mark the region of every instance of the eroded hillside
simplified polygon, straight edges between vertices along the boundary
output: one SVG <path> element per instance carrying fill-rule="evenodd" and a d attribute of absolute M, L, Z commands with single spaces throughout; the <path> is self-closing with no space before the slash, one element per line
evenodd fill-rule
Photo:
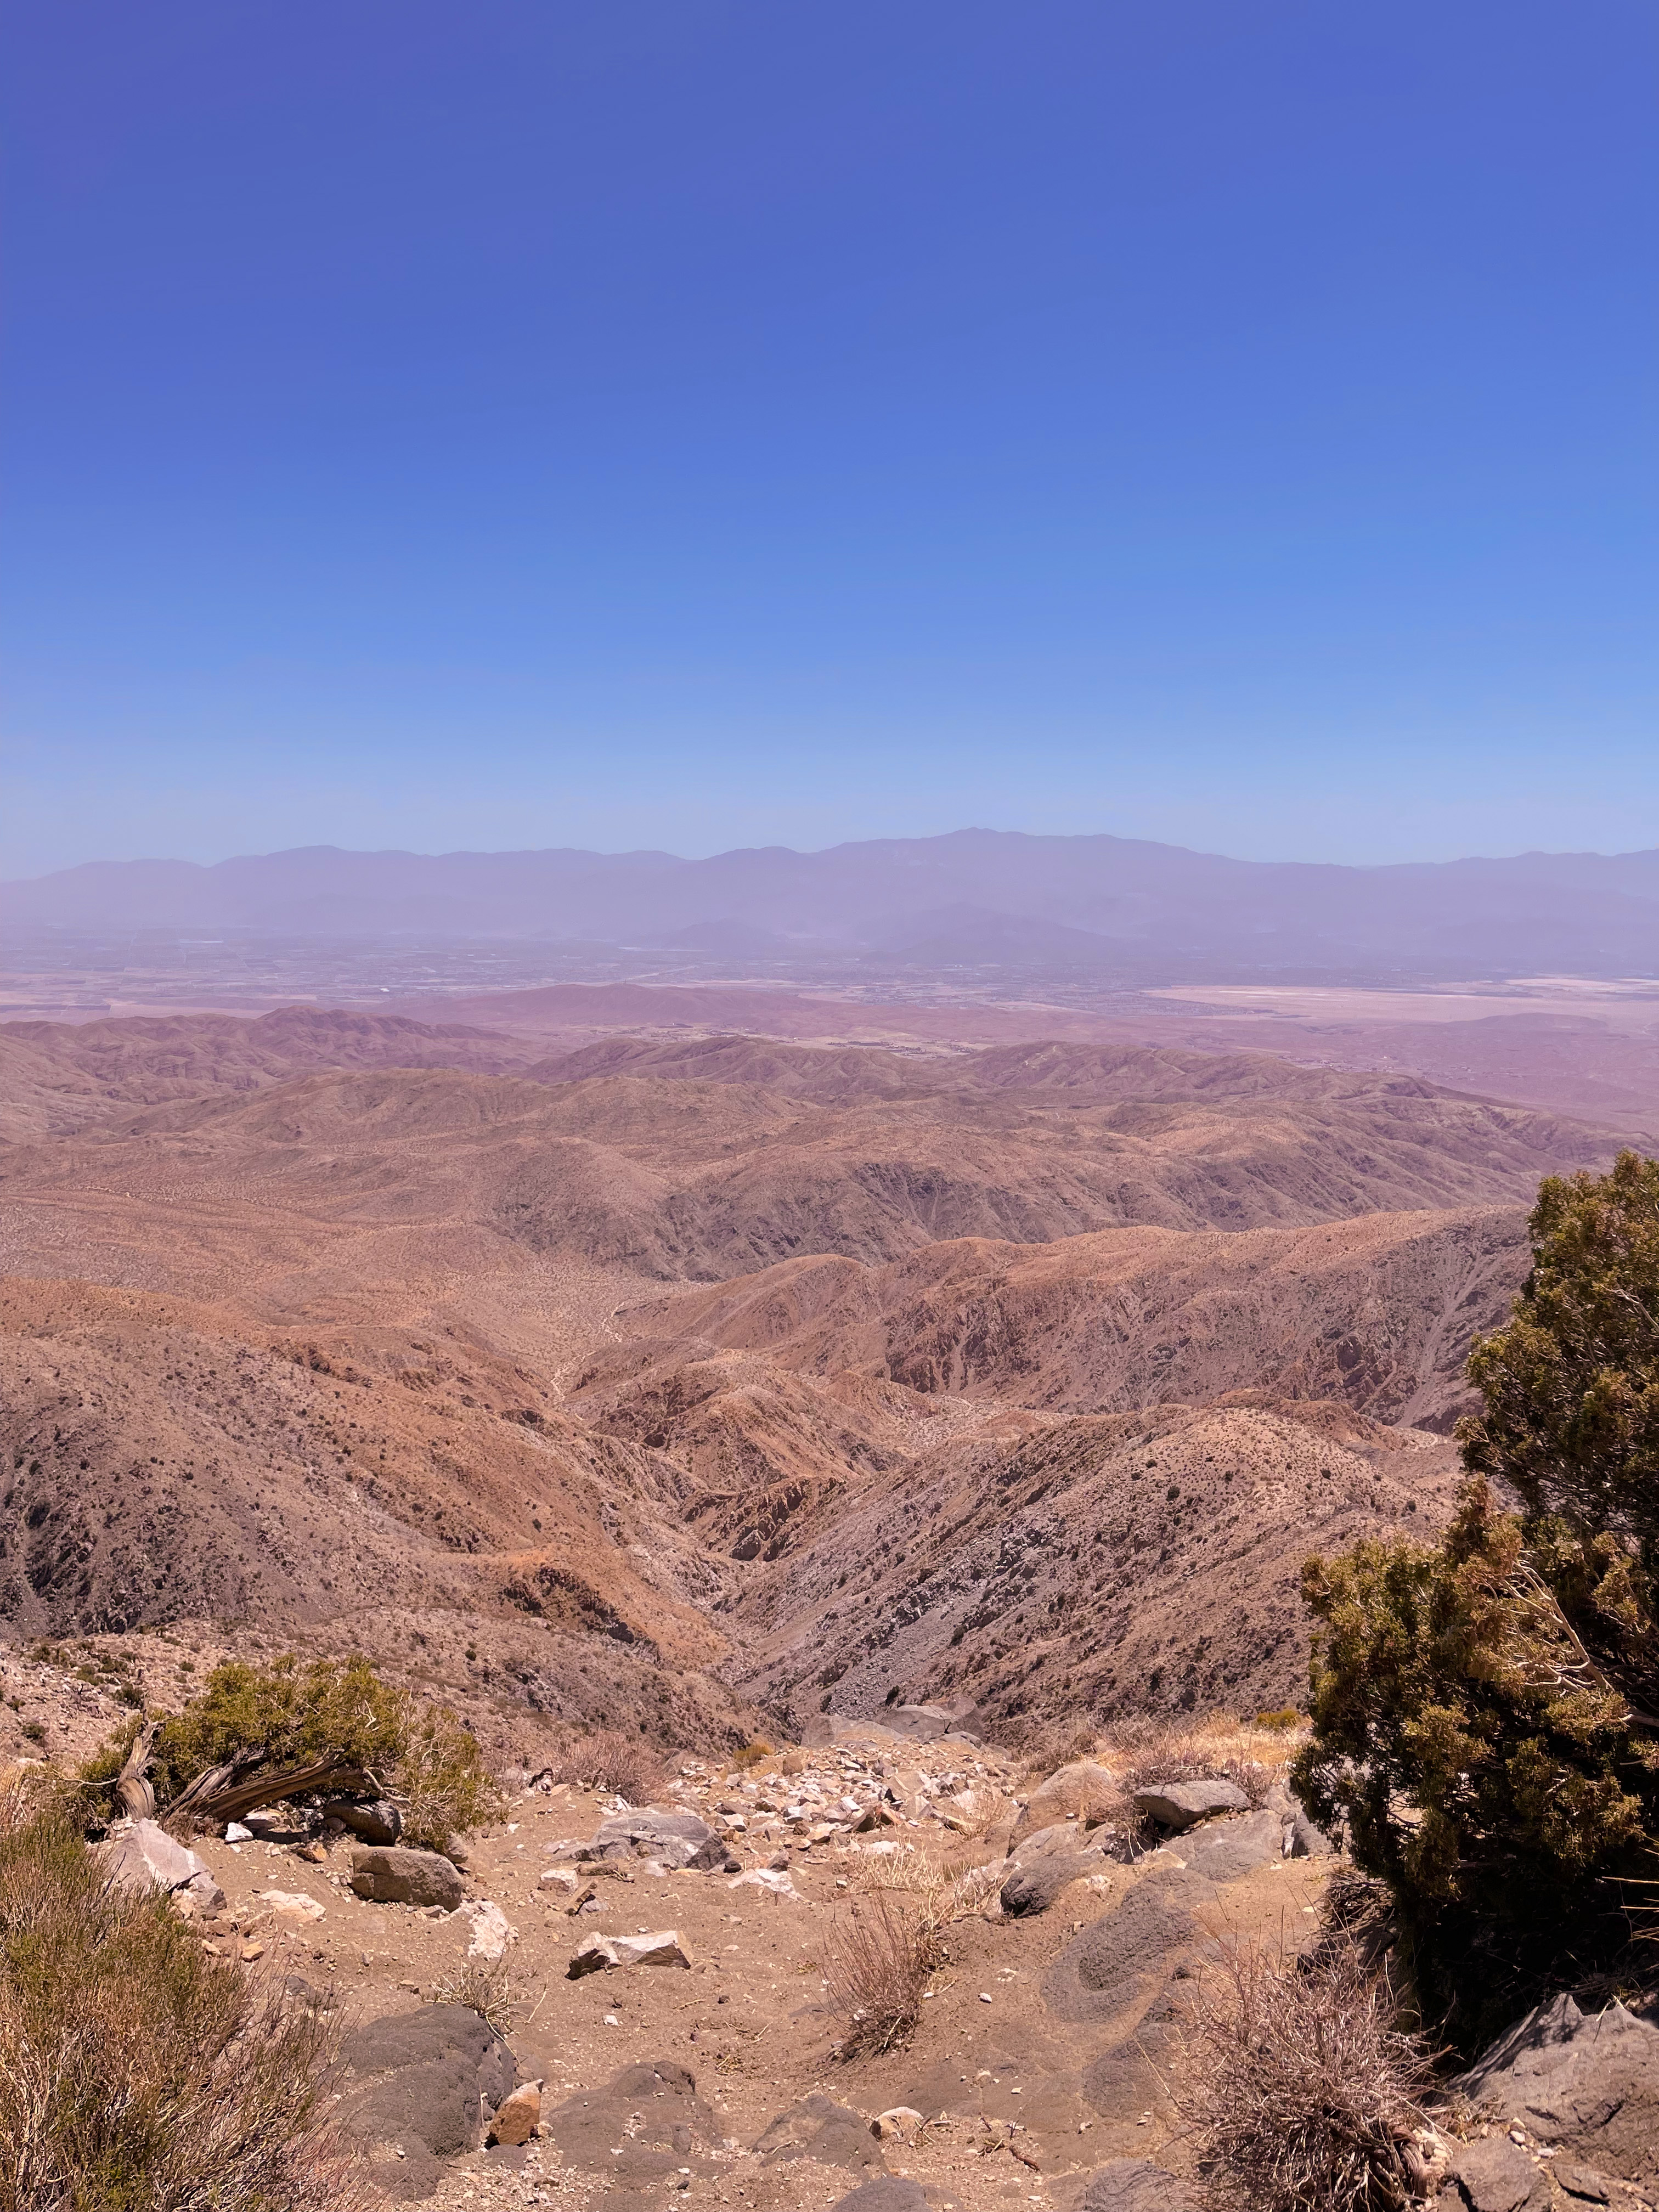
<path fill-rule="evenodd" d="M 4 1211 L 0 1609 L 14 1631 L 57 1635 L 192 1619 L 375 1649 L 459 1693 L 551 1724 L 626 1709 L 666 1733 L 878 1710 L 890 1697 L 966 1698 L 991 1714 L 1293 1698 L 1306 1656 L 1294 1578 L 1308 1547 L 1443 1514 L 1467 1346 L 1501 1316 L 1526 1267 L 1522 1209 L 1542 1174 L 1601 1164 L 1615 1147 L 1604 1132 L 1399 1076 L 1341 1073 L 1272 1059 L 1054 1042 L 918 1053 L 732 1037 L 611 1037 L 551 1058 L 525 1039 L 379 1018 L 299 1013 L 245 1024 L 216 1016 L 7 1033 L 15 1139 L 0 1154 Z"/>

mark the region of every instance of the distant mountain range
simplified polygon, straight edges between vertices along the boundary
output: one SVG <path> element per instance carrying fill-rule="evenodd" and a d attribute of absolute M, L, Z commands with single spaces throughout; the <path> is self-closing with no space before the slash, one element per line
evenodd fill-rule
<path fill-rule="evenodd" d="M 177 860 L 93 864 L 0 886 L 0 922 L 9 933 L 145 931 L 332 939 L 510 939 L 686 951 L 749 969 L 866 963 L 883 969 L 1012 969 L 1156 978 L 1339 975 L 1422 979 L 1560 973 L 1606 976 L 1659 974 L 1659 848 L 1615 855 L 1547 854 L 1370 867 L 1246 861 L 1112 836 L 1048 836 L 971 830 L 933 838 L 849 843 L 812 854 L 767 847 L 690 860 L 657 851 L 606 855 L 573 849 L 432 855 L 313 847 L 202 866 Z"/>

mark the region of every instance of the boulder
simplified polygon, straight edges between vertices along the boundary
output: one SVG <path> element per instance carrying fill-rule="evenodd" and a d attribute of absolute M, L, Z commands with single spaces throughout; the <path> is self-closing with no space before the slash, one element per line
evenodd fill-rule
<path fill-rule="evenodd" d="M 582 1945 L 571 1960 L 567 1969 L 567 1978 L 579 1978 L 594 1972 L 639 1966 L 668 1966 L 690 1970 L 691 1962 L 677 1930 L 662 1930 L 631 1936 L 595 1936 Z"/>
<path fill-rule="evenodd" d="M 1123 2158 L 1108 2161 L 1091 2177 L 1081 2198 L 1081 2212 L 1196 2212 L 1196 2200 L 1184 2182 L 1147 2160 Z"/>
<path fill-rule="evenodd" d="M 204 1861 L 195 1852 L 178 1842 L 154 1820 L 138 1820 L 109 1838 L 98 1850 L 108 1881 L 116 1887 L 140 1893 L 154 1890 L 171 1892 L 214 1879 Z"/>
<path fill-rule="evenodd" d="M 350 1887 L 358 1896 L 369 1901 L 441 1907 L 448 1912 L 457 1910 L 465 1899 L 461 1877 L 450 1859 L 435 1852 L 398 1846 L 366 1848 L 353 1852 Z"/>
<path fill-rule="evenodd" d="M 1462 2203 L 1473 2212 L 1547 2212 L 1553 2199 L 1547 2178 L 1524 2150 L 1504 2135 L 1495 2134 L 1464 2145 L 1450 2165 L 1448 2181 L 1440 2191 L 1441 2204 Z"/>
<path fill-rule="evenodd" d="M 1179 1847 L 1190 1869 L 1219 1884 L 1234 1881 L 1261 1865 L 1278 1862 L 1283 1855 L 1283 1829 L 1279 1815 L 1271 1811 L 1264 1811 L 1218 1822 Z"/>
<path fill-rule="evenodd" d="M 682 2064 L 665 2059 L 625 2067 L 601 2087 L 575 2092 L 541 2120 L 542 2137 L 554 2140 L 564 2167 L 583 2175 L 601 2174 L 640 2203 L 640 2192 L 651 2189 L 650 2203 L 662 2204 L 661 2187 L 683 2166 L 702 2158 L 719 2145 L 724 2136 L 723 2118 L 697 2096 L 694 2076 Z"/>
<path fill-rule="evenodd" d="M 1204 1939 L 1196 1915 L 1218 1902 L 1215 1886 L 1188 1870 L 1171 1867 L 1144 1876 L 1113 1910 L 1093 1922 L 1058 1954 L 1042 1984 L 1044 2000 L 1060 2020 L 1073 2024 L 1106 2021 L 1144 2003 L 1164 1984 L 1181 1960 Z"/>
<path fill-rule="evenodd" d="M 1015 1829 L 1016 1838 L 1023 1840 L 1025 1832 L 1051 1824 L 1095 1816 L 1097 1820 L 1120 1793 L 1120 1786 L 1109 1770 L 1091 1760 L 1077 1760 L 1062 1766 L 1042 1784 L 1025 1805 Z"/>
<path fill-rule="evenodd" d="M 641 1856 L 670 1868 L 703 1871 L 723 1868 L 728 1852 L 724 1838 L 699 1817 L 690 1812 L 650 1808 L 613 1814 L 603 1821 L 583 1855 L 608 1860 Z"/>
<path fill-rule="evenodd" d="M 512 2052 L 496 2032 L 467 2005 L 427 2006 L 371 2022 L 349 2036 L 341 2048 L 346 2085 L 339 2111 L 344 2131 L 366 2146 L 394 2145 L 404 2155 L 375 2161 L 375 2177 L 383 2187 L 402 2197 L 429 2196 L 440 2176 L 440 2160 L 479 2148 L 482 2111 L 499 2108 L 514 2087 L 516 2068 Z"/>
<path fill-rule="evenodd" d="M 388 1800 L 365 1802 L 339 1798 L 326 1801 L 321 1809 L 325 1820 L 333 1820 L 367 1844 L 385 1846 L 397 1844 L 403 1830 L 403 1816 L 398 1808 Z"/>
<path fill-rule="evenodd" d="M 508 2147 L 519 2147 L 530 2142 L 536 2134 L 540 2119 L 542 2083 L 536 2081 L 516 2087 L 499 2106 L 488 2131 L 490 2143 Z"/>
<path fill-rule="evenodd" d="M 1072 1882 L 1100 1870 L 1102 1863 L 1097 1852 L 1054 1853 L 1039 1856 L 1029 1867 L 1018 1861 L 1002 1885 L 1000 1895 L 1003 1911 L 1013 1917 L 1030 1917 L 1044 1912 Z"/>
<path fill-rule="evenodd" d="M 832 2212 L 929 2212 L 928 2200 L 921 2185 L 912 2179 L 884 2173 L 846 2194 L 832 2209 Z"/>
<path fill-rule="evenodd" d="M 1659 2027 L 1616 2003 L 1600 2014 L 1584 2015 L 1571 1997 L 1563 1996 L 1530 2013 L 1454 2084 L 1482 2110 L 1520 2124 L 1545 2144 L 1559 2145 L 1596 2169 L 1632 2184 L 1650 2197 L 1659 2194 Z"/>
<path fill-rule="evenodd" d="M 856 2171 L 884 2169 L 884 2162 L 872 2139 L 872 2130 L 856 2112 L 821 2093 L 813 2093 L 771 2119 L 752 2147 L 755 2154 L 769 2164 L 784 2163 L 804 2158 Z"/>
<path fill-rule="evenodd" d="M 1248 1810 L 1248 1800 L 1237 1785 L 1223 1779 L 1160 1783 L 1136 1790 L 1133 1801 L 1136 1810 L 1167 1827 L 1181 1831 L 1214 1814 Z"/>

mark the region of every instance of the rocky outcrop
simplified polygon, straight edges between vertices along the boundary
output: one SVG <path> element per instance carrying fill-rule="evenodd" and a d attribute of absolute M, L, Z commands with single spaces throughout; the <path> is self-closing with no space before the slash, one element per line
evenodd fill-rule
<path fill-rule="evenodd" d="M 1519 2124 L 1544 2144 L 1561 2146 L 1588 2167 L 1628 2181 L 1650 2197 L 1659 2192 L 1659 2027 L 1616 2004 L 1600 2013 L 1585 2015 L 1571 1996 L 1562 1996 L 1526 2016 L 1455 2084 L 1482 2110 Z"/>
<path fill-rule="evenodd" d="M 1137 1812 L 1172 1830 L 1182 1831 L 1213 1814 L 1247 1810 L 1249 1801 L 1237 1785 L 1224 1779 L 1158 1783 L 1134 1790 L 1133 1802 Z"/>
<path fill-rule="evenodd" d="M 705 1871 L 723 1868 L 729 1854 L 725 1840 L 713 1828 L 692 1813 L 653 1808 L 627 1810 L 606 1818 L 583 1851 L 583 1856 L 605 1859 L 649 1858 L 667 1868 Z"/>
<path fill-rule="evenodd" d="M 451 2004 L 426 2007 L 368 2023 L 348 2037 L 341 2052 L 347 2080 L 340 2112 L 344 2130 L 371 2152 L 384 2146 L 384 2155 L 371 2159 L 374 2178 L 392 2194 L 404 2197 L 428 2196 L 437 2184 L 443 2160 L 477 2149 L 483 2136 L 482 2112 L 500 2108 L 514 2087 L 516 2066 L 513 2053 L 501 2037 L 470 2006 Z"/>

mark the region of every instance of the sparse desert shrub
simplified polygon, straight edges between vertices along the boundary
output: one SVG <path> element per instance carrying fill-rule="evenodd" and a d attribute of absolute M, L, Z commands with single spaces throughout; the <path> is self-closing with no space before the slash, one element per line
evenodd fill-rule
<path fill-rule="evenodd" d="M 665 1764 L 659 1752 L 647 1739 L 617 1729 L 599 1729 L 574 1741 L 555 1764 L 556 1779 L 580 1787 L 615 1793 L 636 1807 L 646 1804 L 662 1790 L 666 1778 Z"/>
<path fill-rule="evenodd" d="M 732 1754 L 732 1763 L 736 1766 L 752 1769 L 775 1755 L 775 1747 L 765 1740 L 756 1738 L 744 1744 Z"/>
<path fill-rule="evenodd" d="M 1301 1725 L 1303 1716 L 1295 1706 L 1259 1711 L 1255 1717 L 1255 1726 L 1276 1733 L 1289 1733 Z"/>
<path fill-rule="evenodd" d="M 927 1912 L 900 1903 L 893 1892 L 882 1889 L 867 1894 L 848 1907 L 832 1935 L 826 1969 L 830 2005 L 844 2022 L 841 2046 L 843 2056 L 888 2052 L 906 2040 L 915 2028 L 928 1983 L 942 1956 L 939 1929 Z"/>
<path fill-rule="evenodd" d="M 258 1988 L 232 1963 L 211 1958 L 159 1895 L 137 1896 L 106 1887 L 98 1864 L 58 1803 L 14 1790 L 0 1799 L 0 2204 L 15 2212 L 344 2212 L 359 2203 L 346 2161 L 319 2123 L 327 2103 L 332 2052 L 328 2027 L 272 1988 Z"/>
<path fill-rule="evenodd" d="M 1423 2167 L 1414 2156 L 1413 2133 L 1425 2123 L 1420 2101 L 1431 2077 L 1420 2045 L 1395 2026 L 1389 1988 L 1351 1946 L 1339 1946 L 1333 1954 L 1304 1966 L 1280 1967 L 1251 1948 L 1229 1954 L 1219 1973 L 1199 1980 L 1187 2049 L 1187 2077 L 1178 2099 L 1200 2141 L 1207 2203 L 1217 2212 L 1395 2212 L 1418 2193 Z"/>
<path fill-rule="evenodd" d="M 1000 1887 L 1007 1869 L 1000 1862 L 975 1865 L 971 1860 L 943 1862 L 932 1859 L 915 1846 L 906 1844 L 893 1850 L 858 1857 L 852 1877 L 861 1896 L 901 1895 L 912 1902 L 919 1923 L 937 1936 L 955 1919 L 981 1911 Z"/>

